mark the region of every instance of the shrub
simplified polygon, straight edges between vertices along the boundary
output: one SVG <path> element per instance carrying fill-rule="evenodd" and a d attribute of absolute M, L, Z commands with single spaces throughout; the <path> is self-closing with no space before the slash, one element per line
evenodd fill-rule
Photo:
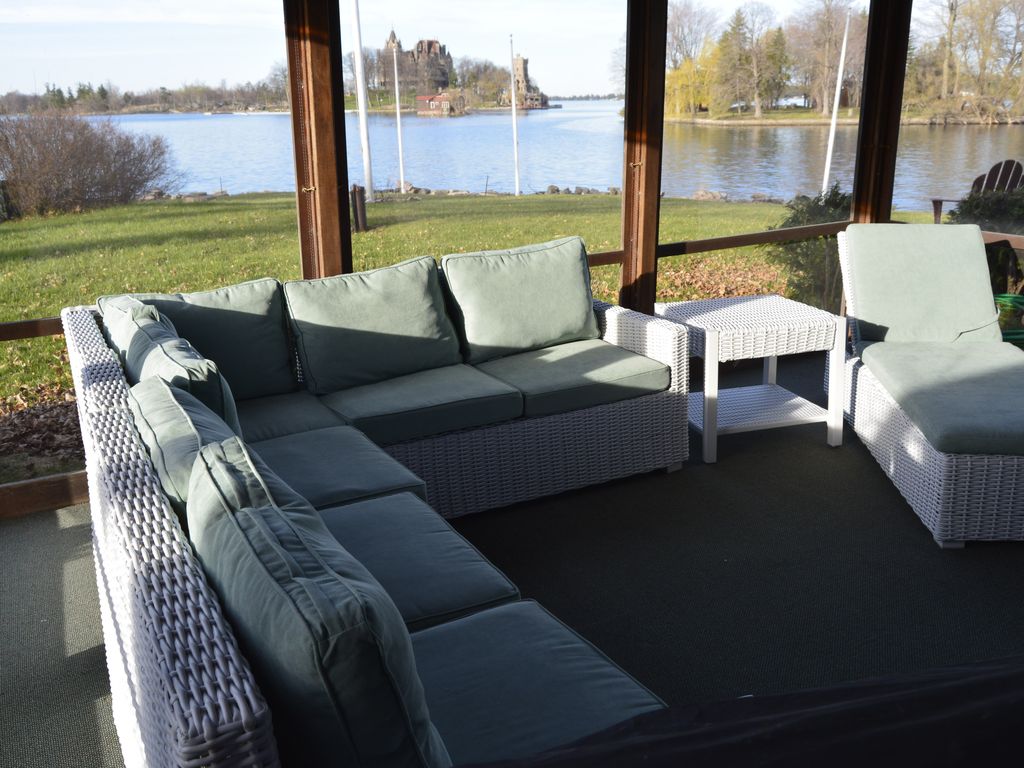
<path fill-rule="evenodd" d="M 110 121 L 97 122 L 63 112 L 48 112 L 19 116 L 0 116 L 0 178 L 6 181 L 9 209 L 24 215 L 77 211 L 130 202 L 139 198 L 155 186 L 165 189 L 178 185 L 178 175 L 174 170 L 168 145 L 163 138 L 128 134 Z"/>
<path fill-rule="evenodd" d="M 1010 191 L 1000 191 L 992 190 L 969 194 L 960 200 L 948 216 L 951 223 L 971 223 L 979 225 L 982 230 L 1012 234 L 1024 234 L 1024 188 Z M 1024 288 L 1024 280 L 1021 279 L 1017 253 L 1011 248 L 989 245 L 987 250 L 991 280 L 994 292 L 1020 293 Z"/>
<path fill-rule="evenodd" d="M 787 294 L 793 299 L 834 312 L 839 311 L 842 294 L 842 284 L 838 260 L 838 244 L 834 235 L 790 242 L 768 244 L 763 247 L 772 259 L 788 268 L 789 274 Z M 786 218 L 777 228 L 784 228 L 848 220 L 852 205 L 852 194 L 841 192 L 837 182 L 826 192 L 813 197 L 798 196 L 784 205 L 790 211 Z"/>

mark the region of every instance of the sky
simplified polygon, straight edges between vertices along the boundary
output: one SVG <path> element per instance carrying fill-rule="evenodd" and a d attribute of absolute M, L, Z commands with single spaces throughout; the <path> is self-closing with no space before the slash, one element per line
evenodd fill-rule
<path fill-rule="evenodd" d="M 138 91 L 161 86 L 172 88 L 193 82 L 237 84 L 264 78 L 275 63 L 286 61 L 280 0 L 0 0 L 0 92 L 42 93 L 46 82 L 68 87 L 80 82 L 112 83 L 124 90 Z M 611 73 L 612 51 L 621 46 L 625 27 L 625 0 L 444 0 L 430 4 L 419 0 L 362 0 L 360 8 L 363 47 L 381 47 L 393 27 L 407 49 L 423 38 L 440 40 L 456 59 L 466 55 L 508 65 L 510 33 L 514 36 L 515 51 L 529 59 L 530 77 L 546 92 L 557 96 L 614 91 Z M 352 0 L 341 0 L 343 51 L 354 49 Z M 778 0 L 769 3 L 783 19 L 803 6 L 808 0 Z M 726 19 L 744 0 L 705 0 Z"/>

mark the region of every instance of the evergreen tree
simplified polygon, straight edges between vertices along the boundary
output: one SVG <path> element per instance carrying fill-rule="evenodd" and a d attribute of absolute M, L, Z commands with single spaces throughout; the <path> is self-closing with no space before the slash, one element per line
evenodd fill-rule
<path fill-rule="evenodd" d="M 762 94 L 768 103 L 770 109 L 776 109 L 790 82 L 790 63 L 786 43 L 786 39 L 783 28 L 779 27 L 770 35 L 767 45 L 765 78 L 764 76 Z"/>
<path fill-rule="evenodd" d="M 719 39 L 718 47 L 716 87 L 713 100 L 713 108 L 716 113 L 725 113 L 735 105 L 738 111 L 743 109 L 751 99 L 749 76 L 750 63 L 749 54 L 749 32 L 746 18 L 742 10 L 738 9 L 731 18 L 725 31 Z"/>

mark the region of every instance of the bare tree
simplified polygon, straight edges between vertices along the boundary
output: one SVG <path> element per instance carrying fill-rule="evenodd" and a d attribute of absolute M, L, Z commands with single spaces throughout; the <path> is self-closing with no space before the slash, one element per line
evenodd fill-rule
<path fill-rule="evenodd" d="M 768 72 L 768 60 L 770 35 L 775 23 L 775 14 L 772 8 L 762 2 L 747 2 L 742 8 L 746 21 L 747 39 L 746 43 L 748 52 L 746 60 L 750 76 L 749 86 L 754 107 L 754 118 L 762 118 L 762 99 Z"/>
<path fill-rule="evenodd" d="M 683 61 L 693 61 L 699 56 L 706 43 L 713 38 L 719 26 L 718 12 L 712 7 L 706 6 L 699 0 L 672 0 L 668 6 L 667 29 L 666 65 L 670 69 L 677 69 Z"/>

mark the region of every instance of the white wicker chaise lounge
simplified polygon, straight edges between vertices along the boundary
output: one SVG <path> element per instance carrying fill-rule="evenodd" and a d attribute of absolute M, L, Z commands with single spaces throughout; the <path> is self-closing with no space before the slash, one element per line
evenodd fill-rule
<path fill-rule="evenodd" d="M 846 361 L 849 423 L 942 548 L 956 548 L 975 540 L 1024 540 L 1024 405 L 1019 384 L 1024 378 L 1024 353 L 1000 340 L 980 230 L 974 226 L 873 224 L 851 226 L 839 236 L 839 251 L 854 352 Z"/>

